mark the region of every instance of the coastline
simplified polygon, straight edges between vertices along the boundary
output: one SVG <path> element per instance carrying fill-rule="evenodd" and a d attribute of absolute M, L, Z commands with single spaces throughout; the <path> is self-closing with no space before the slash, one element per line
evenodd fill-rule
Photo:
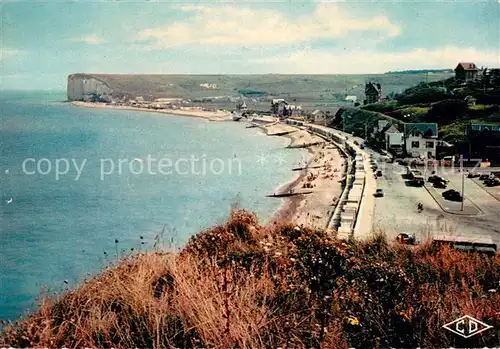
<path fill-rule="evenodd" d="M 309 157 L 295 177 L 276 188 L 275 193 L 292 193 L 297 194 L 283 198 L 283 202 L 271 219 L 271 221 L 287 221 L 317 229 L 326 229 L 329 222 L 330 213 L 335 209 L 335 205 L 341 193 L 341 185 L 339 181 L 345 161 L 336 147 L 326 142 L 321 138 L 299 127 L 281 124 L 271 124 L 258 127 L 269 136 L 279 136 L 288 138 L 290 141 L 287 148 L 303 148 L 308 150 Z"/>
<path fill-rule="evenodd" d="M 308 157 L 302 167 L 293 178 L 281 184 L 274 190 L 274 194 L 290 193 L 292 195 L 279 199 L 283 201 L 273 215 L 269 218 L 269 222 L 286 221 L 319 229 L 326 229 L 331 210 L 335 208 L 336 201 L 342 192 L 338 174 L 342 172 L 342 166 L 345 166 L 345 162 L 337 148 L 329 144 L 325 140 L 303 128 L 269 120 L 269 123 L 263 124 L 257 126 L 266 136 L 286 137 L 289 141 L 285 148 L 302 148 L 308 150 Z M 231 114 L 220 110 L 215 112 L 192 109 L 164 109 L 160 110 L 126 106 L 117 106 L 100 103 L 73 101 L 72 105 L 78 107 L 97 108 L 132 111 L 147 112 L 180 116 L 196 117 L 210 121 L 232 121 Z"/>
<path fill-rule="evenodd" d="M 194 108 L 178 109 L 152 109 L 128 106 L 111 105 L 104 103 L 90 102 L 76 101 L 72 101 L 71 104 L 76 107 L 93 108 L 97 108 L 119 110 L 131 111 L 148 112 L 181 116 L 195 117 L 205 119 L 211 121 L 228 121 L 232 120 L 231 114 L 220 110 L 216 111 L 206 111 Z"/>

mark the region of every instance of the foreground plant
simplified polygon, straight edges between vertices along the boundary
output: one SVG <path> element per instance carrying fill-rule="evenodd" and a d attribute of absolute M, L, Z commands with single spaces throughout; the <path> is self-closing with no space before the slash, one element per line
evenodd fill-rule
<path fill-rule="evenodd" d="M 203 232 L 192 238 L 181 252 L 176 254 L 157 252 L 130 256 L 80 286 L 56 299 L 44 298 L 37 311 L 3 330 L 0 344 L 21 347 L 159 347 L 312 347 L 339 348 L 434 347 L 457 346 L 480 347 L 500 345 L 499 335 L 494 329 L 468 339 L 464 339 L 442 329 L 443 325 L 467 313 L 498 329 L 500 325 L 500 257 L 490 258 L 475 254 L 465 254 L 448 249 L 436 250 L 426 245 L 413 249 L 392 246 L 380 235 L 365 243 L 337 241 L 322 232 L 282 223 L 260 226 L 255 216 L 237 209 L 225 224 Z"/>

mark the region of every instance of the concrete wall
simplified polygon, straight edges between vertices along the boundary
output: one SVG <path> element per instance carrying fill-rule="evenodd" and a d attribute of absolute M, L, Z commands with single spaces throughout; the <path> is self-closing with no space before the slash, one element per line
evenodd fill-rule
<path fill-rule="evenodd" d="M 112 89 L 108 87 L 105 83 L 93 77 L 80 74 L 73 74 L 68 76 L 67 91 L 67 96 L 69 101 L 80 101 L 85 100 L 86 96 L 95 95 L 102 95 L 106 94 L 108 95 L 112 93 Z"/>

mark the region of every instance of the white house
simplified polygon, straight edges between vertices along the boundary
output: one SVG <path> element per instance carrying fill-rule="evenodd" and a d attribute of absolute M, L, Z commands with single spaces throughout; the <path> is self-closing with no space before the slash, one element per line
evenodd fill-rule
<path fill-rule="evenodd" d="M 438 127 L 436 123 L 404 123 L 404 133 L 405 149 L 408 155 L 414 157 L 431 158 L 435 158 L 438 133 Z"/>

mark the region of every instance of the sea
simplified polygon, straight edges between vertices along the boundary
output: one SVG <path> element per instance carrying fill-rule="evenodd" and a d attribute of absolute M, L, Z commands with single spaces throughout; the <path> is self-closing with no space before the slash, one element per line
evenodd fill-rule
<path fill-rule="evenodd" d="M 14 320 L 35 309 L 41 295 L 56 295 L 81 283 L 121 257 L 131 253 L 182 247 L 194 234 L 226 220 L 232 207 L 240 207 L 256 213 L 262 223 L 268 221 L 283 203 L 280 199 L 264 197 L 295 177 L 292 169 L 308 158 L 305 150 L 284 148 L 289 142 L 286 138 L 265 136 L 258 128 L 246 128 L 246 122 L 211 122 L 203 119 L 145 112 L 76 107 L 66 101 L 65 92 L 3 92 L 0 96 L 0 182 L 1 192 L 0 215 L 0 319 Z"/>

